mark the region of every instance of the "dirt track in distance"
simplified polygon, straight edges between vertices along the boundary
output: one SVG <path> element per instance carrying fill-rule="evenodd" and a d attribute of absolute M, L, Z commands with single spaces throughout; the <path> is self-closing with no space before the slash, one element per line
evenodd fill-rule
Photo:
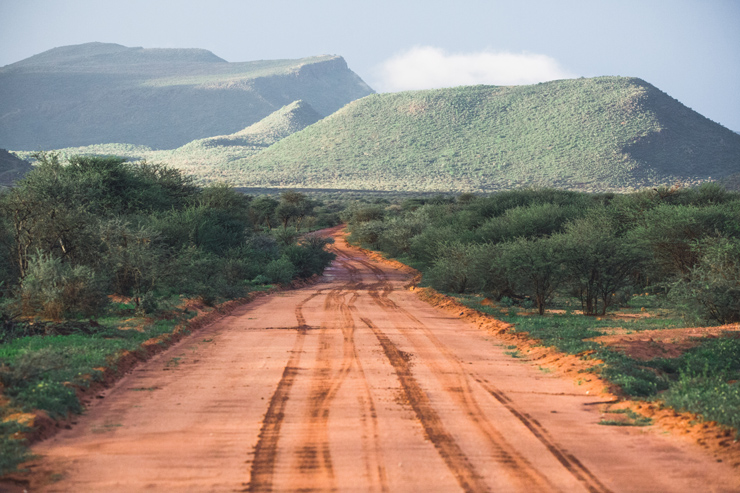
<path fill-rule="evenodd" d="M 72 428 L 32 448 L 39 455 L 32 491 L 308 491 L 557 491 L 574 492 L 739 491 L 738 470 L 705 456 L 699 448 L 651 428 L 599 426 L 604 397 L 589 394 L 574 382 L 510 356 L 494 336 L 426 304 L 405 287 L 410 275 L 368 258 L 338 238 L 333 248 L 339 257 L 318 284 L 261 298 L 189 337 L 132 371 L 105 393 Z"/>

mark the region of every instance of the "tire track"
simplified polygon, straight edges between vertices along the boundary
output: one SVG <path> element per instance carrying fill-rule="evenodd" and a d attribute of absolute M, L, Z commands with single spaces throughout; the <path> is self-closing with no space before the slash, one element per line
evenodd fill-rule
<path fill-rule="evenodd" d="M 462 404 L 468 408 L 474 407 L 477 411 L 481 411 L 472 394 L 472 390 L 467 376 L 469 375 L 530 431 L 556 459 L 566 469 L 591 493 L 612 493 L 600 480 L 574 456 L 566 451 L 555 442 L 546 430 L 534 419 L 517 409 L 502 390 L 497 389 L 489 382 L 469 372 L 450 351 L 420 320 L 388 298 L 386 294 L 393 290 L 389 290 L 384 289 L 382 293 L 370 293 L 375 303 L 386 309 L 402 313 L 415 325 L 415 329 L 398 327 L 407 337 L 417 328 L 422 330 L 426 336 L 448 361 L 456 365 L 460 371 L 455 374 L 459 383 L 455 385 L 447 385 L 446 387 L 455 391 L 453 396 L 463 400 Z M 514 465 L 521 461 L 526 462 L 526 468 L 517 467 L 518 472 L 528 468 L 537 478 L 533 478 L 537 484 L 547 480 L 522 457 L 518 453 L 502 451 L 504 462 Z M 495 443 L 501 444 L 506 441 L 499 432 L 491 427 L 488 421 L 479 419 L 482 414 L 471 411 L 470 415 L 479 427 L 485 428 L 484 433 Z M 443 375 L 449 380 L 449 375 L 439 369 L 438 365 L 432 360 L 427 362 L 437 375 Z M 380 281 L 387 279 L 386 274 L 376 267 L 371 269 Z M 504 447 L 509 449 L 513 451 L 512 447 Z M 541 483 L 538 489 L 543 488 Z M 368 262 L 359 261 L 364 264 Z"/>
<path fill-rule="evenodd" d="M 518 452 L 504 436 L 486 417 L 484 412 L 475 398 L 468 377 L 468 373 L 456 358 L 436 338 L 422 323 L 413 317 L 415 322 L 410 326 L 406 324 L 396 324 L 396 328 L 416 347 L 422 347 L 419 337 L 420 331 L 442 355 L 447 362 L 458 369 L 454 373 L 442 367 L 434 358 L 426 358 L 425 363 L 436 377 L 440 380 L 444 388 L 485 438 L 497 463 L 501 465 L 507 475 L 520 491 L 546 491 L 555 489 L 548 479 L 523 456 Z M 405 311 L 397 307 L 391 300 L 380 298 L 383 302 L 382 307 L 387 310 L 408 315 Z"/>
<path fill-rule="evenodd" d="M 295 309 L 295 314 L 297 322 L 297 336 L 287 363 L 277 387 L 270 400 L 258 437 L 250 472 L 250 480 L 244 491 L 251 492 L 271 492 L 278 445 L 281 427 L 285 416 L 285 410 L 289 397 L 290 391 L 296 379 L 302 351 L 308 327 L 302 312 L 304 306 L 307 302 L 320 295 L 323 290 L 318 290 L 300 302 Z"/>
<path fill-rule="evenodd" d="M 363 452 L 366 458 L 368 477 L 376 484 L 379 491 L 388 491 L 387 477 L 380 450 L 377 416 L 373 399 L 358 356 L 354 336 L 356 327 L 352 313 L 354 303 L 359 296 L 357 289 L 362 289 L 361 274 L 356 267 L 340 260 L 338 262 L 349 276 L 349 282 L 339 288 L 330 291 L 325 298 L 323 319 L 330 322 L 322 324 L 320 329 L 315 369 L 311 378 L 311 388 L 308 399 L 307 414 L 303 428 L 303 442 L 296 450 L 302 490 L 336 489 L 336 481 L 329 440 L 329 420 L 331 409 L 337 395 L 345 381 L 355 372 L 361 381 L 365 395 L 358 398 L 361 405 L 361 420 L 364 427 L 369 429 L 363 442 Z M 342 359 L 338 369 L 333 371 L 331 353 L 332 341 L 338 330 L 342 336 Z"/>
<path fill-rule="evenodd" d="M 486 380 L 475 376 L 473 378 L 522 423 L 523 423 L 538 440 L 543 443 L 551 454 L 592 493 L 612 493 L 610 489 L 603 485 L 594 474 L 585 467 L 577 458 L 560 447 L 549 434 L 549 433 L 538 421 L 527 414 L 520 411 L 514 406 L 512 401 L 501 391 L 497 389 Z"/>
<path fill-rule="evenodd" d="M 311 377 L 311 390 L 308 398 L 307 417 L 303 426 L 304 443 L 296 450 L 301 477 L 302 488 L 309 491 L 330 485 L 330 490 L 336 490 L 335 477 L 328 435 L 328 422 L 331 405 L 348 374 L 351 367 L 351 357 L 348 353 L 348 331 L 353 332 L 353 327 L 344 328 L 349 322 L 344 314 L 342 288 L 329 291 L 324 303 L 324 320 L 331 320 L 332 324 L 321 324 L 315 367 Z M 342 362 L 336 374 L 332 370 L 332 361 L 330 352 L 333 332 L 339 328 L 343 334 L 343 351 Z M 335 314 L 338 310 L 340 317 L 338 322 Z"/>
<path fill-rule="evenodd" d="M 426 394 L 413 376 L 407 358 L 380 329 L 369 320 L 363 317 L 362 322 L 373 331 L 387 357 L 394 369 L 403 389 L 404 393 L 422 426 L 427 437 L 433 444 L 464 491 L 469 492 L 485 492 L 490 490 L 472 464 L 451 435 L 446 430 L 439 416 L 434 409 Z"/>

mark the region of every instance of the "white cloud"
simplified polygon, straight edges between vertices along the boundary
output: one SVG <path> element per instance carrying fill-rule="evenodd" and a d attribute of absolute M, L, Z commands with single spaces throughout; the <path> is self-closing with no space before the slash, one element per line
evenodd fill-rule
<path fill-rule="evenodd" d="M 374 85 L 379 91 L 388 92 L 482 84 L 501 85 L 514 85 L 531 84 L 551 80 L 577 77 L 561 67 L 555 59 L 545 55 L 529 53 L 516 53 L 485 51 L 469 53 L 450 54 L 436 47 L 420 46 L 396 55 L 382 63 L 378 70 L 378 79 Z"/>

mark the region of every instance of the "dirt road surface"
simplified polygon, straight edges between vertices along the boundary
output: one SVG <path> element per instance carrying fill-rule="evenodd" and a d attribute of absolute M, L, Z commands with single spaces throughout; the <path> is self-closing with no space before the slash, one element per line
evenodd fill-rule
<path fill-rule="evenodd" d="M 46 471 L 45 482 L 34 491 L 198 491 L 316 491 L 623 492 L 739 491 L 738 470 L 705 456 L 698 448 L 654 429 L 598 425 L 603 397 L 592 395 L 571 380 L 506 354 L 506 348 L 491 335 L 419 300 L 406 286 L 410 276 L 385 264 L 375 263 L 337 238 L 334 248 L 338 258 L 318 284 L 261 298 L 189 337 L 132 371 L 102 395 L 75 426 L 34 447 L 33 452 L 42 456 L 37 469 Z"/>

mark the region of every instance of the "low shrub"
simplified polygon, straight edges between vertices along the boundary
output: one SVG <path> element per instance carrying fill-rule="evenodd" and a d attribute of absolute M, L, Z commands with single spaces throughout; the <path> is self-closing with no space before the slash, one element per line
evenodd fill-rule
<path fill-rule="evenodd" d="M 107 282 L 98 275 L 89 267 L 82 265 L 73 266 L 53 256 L 42 253 L 38 253 L 30 257 L 26 276 L 22 280 L 19 291 L 22 315 L 31 316 L 40 316 L 50 319 L 60 320 L 64 315 L 78 313 L 88 316 L 99 310 L 107 301 L 105 289 Z"/>
<path fill-rule="evenodd" d="M 296 271 L 295 267 L 287 257 L 283 256 L 276 260 L 271 261 L 265 268 L 265 274 L 264 274 L 271 283 L 286 284 L 290 282 L 294 276 Z"/>

